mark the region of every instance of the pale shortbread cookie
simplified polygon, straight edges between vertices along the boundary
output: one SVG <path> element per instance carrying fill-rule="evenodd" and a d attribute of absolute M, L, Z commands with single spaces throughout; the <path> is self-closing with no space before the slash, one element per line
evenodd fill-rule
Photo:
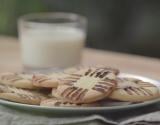
<path fill-rule="evenodd" d="M 111 74 L 111 72 L 117 75 L 118 75 L 120 71 L 118 69 L 105 66 L 106 65 L 98 65 L 94 67 L 98 68 L 102 68 L 103 70 L 103 68 L 107 70 L 109 71 L 107 72 L 110 72 Z"/>
<path fill-rule="evenodd" d="M 45 99 L 47 97 L 42 94 L 38 92 L 30 90 L 26 90 L 15 88 L 16 87 L 6 85 L 0 84 L 0 99 L 3 99 L 16 102 L 28 104 L 35 105 L 39 105 L 41 101 L 41 99 Z"/>
<path fill-rule="evenodd" d="M 103 66 L 88 67 L 84 67 L 84 66 L 79 68 L 75 67 L 76 68 L 72 67 L 74 68 L 68 68 L 67 72 L 68 73 L 64 72 L 68 75 L 66 76 L 61 79 L 60 84 L 65 84 L 69 82 L 70 82 L 70 80 L 65 80 L 65 77 L 67 78 L 66 79 L 72 75 L 73 78 L 73 76 L 76 77 L 85 76 L 86 72 L 90 71 L 91 70 L 95 70 L 95 74 L 96 72 L 98 76 L 101 77 L 104 75 L 105 75 L 105 78 L 102 78 L 105 79 L 106 77 L 106 79 L 110 80 L 114 80 L 116 79 L 118 74 L 119 74 L 119 70 L 117 69 L 112 68 Z M 102 75 L 99 73 L 102 72 Z M 92 74 L 89 75 L 92 76 L 93 72 Z"/>
<path fill-rule="evenodd" d="M 83 70 L 87 70 L 89 68 L 93 68 L 91 69 L 98 68 L 104 68 L 109 70 L 107 71 L 110 71 L 114 73 L 115 74 L 119 74 L 119 70 L 114 68 L 112 68 L 102 65 L 97 65 L 95 66 L 82 66 L 72 67 L 64 69 L 64 71 L 62 72 L 67 73 L 74 73 L 79 71 L 82 72 Z"/>
<path fill-rule="evenodd" d="M 35 89 L 38 87 L 33 86 L 32 81 L 32 75 L 27 74 L 13 73 L 4 73 L 0 74 L 0 82 L 1 84 L 10 85 L 18 88 L 31 89 Z"/>
<path fill-rule="evenodd" d="M 118 74 L 119 74 L 119 70 L 113 68 L 102 66 L 97 66 L 93 67 L 86 67 L 82 68 L 79 70 L 78 70 L 72 74 L 82 75 L 83 75 L 87 74 L 85 73 L 91 70 L 94 70 L 92 71 L 96 70 L 94 71 L 96 72 L 99 77 L 103 77 L 101 76 L 105 75 L 105 78 L 108 79 L 113 80 L 111 79 L 115 80 L 116 79 Z M 93 72 L 90 74 L 91 77 L 92 75 L 94 72 Z M 69 73 L 71 74 L 73 73 Z M 101 73 L 103 74 L 100 74 Z"/>
<path fill-rule="evenodd" d="M 54 98 L 49 98 L 51 99 L 46 99 L 41 101 L 40 106 L 53 107 L 95 107 L 100 105 L 97 103 L 83 104 L 76 104 L 72 103 L 62 100 L 61 100 Z"/>
<path fill-rule="evenodd" d="M 55 72 L 52 73 L 47 75 L 43 74 L 37 74 L 33 75 L 32 81 L 34 86 L 41 87 L 49 88 L 53 88 L 57 87 L 60 82 L 60 80 L 64 78 L 69 76 L 70 73 L 73 73 L 78 71 L 83 68 L 81 67 L 70 67 L 72 68 L 68 68 L 63 71 Z"/>
<path fill-rule="evenodd" d="M 57 88 L 56 92 L 57 96 L 66 101 L 72 103 L 78 103 L 76 104 L 85 103 L 91 103 L 102 99 L 106 97 L 113 91 L 116 86 L 116 75 L 119 74 L 110 68 L 104 67 L 97 68 L 93 67 L 90 68 L 86 68 L 70 74 L 71 75 L 62 79 L 61 78 L 61 83 Z"/>
<path fill-rule="evenodd" d="M 62 97 L 57 94 L 57 89 L 56 88 L 52 88 L 51 96 L 58 99 L 62 99 Z"/>
<path fill-rule="evenodd" d="M 68 74 L 73 73 L 74 73 L 80 70 L 88 68 L 89 67 L 83 66 L 75 66 L 77 67 L 72 67 L 64 69 L 63 72 L 66 73 L 70 73 Z"/>
<path fill-rule="evenodd" d="M 67 74 L 62 72 L 57 72 L 59 73 L 53 73 L 49 75 L 41 74 L 37 74 L 33 75 L 32 81 L 34 86 L 48 88 L 54 88 L 58 86 L 60 79 L 65 77 L 68 76 Z"/>
<path fill-rule="evenodd" d="M 153 99 L 158 97 L 159 93 L 159 92 L 158 88 L 154 85 L 148 82 L 145 82 L 138 79 L 132 78 L 118 78 L 117 80 L 118 82 L 116 83 L 118 83 L 116 88 L 110 96 L 109 98 L 121 101 L 122 101 L 139 102 Z"/>
<path fill-rule="evenodd" d="M 58 86 L 58 85 L 62 83 L 61 81 L 60 83 L 60 80 L 66 77 L 69 77 L 70 74 L 81 74 L 85 73 L 88 69 L 88 67 L 80 66 L 78 67 L 74 67 L 68 68 L 63 71 L 61 71 L 53 73 L 47 75 L 43 74 L 37 74 L 33 75 L 32 81 L 34 86 L 41 87 L 50 88 L 54 88 Z M 112 72 L 113 73 L 109 73 L 107 74 L 111 76 L 107 76 L 111 78 L 112 76 L 113 78 L 111 79 L 115 79 L 115 74 L 118 74 L 119 72 L 118 70 L 110 68 L 107 68 L 107 70 L 108 72 Z M 92 69 L 94 69 L 97 67 L 92 67 Z M 114 75 L 111 74 L 114 73 Z M 103 68 L 102 65 L 101 67 Z"/>

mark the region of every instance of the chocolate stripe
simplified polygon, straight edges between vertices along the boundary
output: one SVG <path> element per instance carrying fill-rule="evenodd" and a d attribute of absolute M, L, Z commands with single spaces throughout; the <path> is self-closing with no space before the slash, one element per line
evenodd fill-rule
<path fill-rule="evenodd" d="M 87 70 L 89 71 L 85 72 L 85 76 L 89 75 L 92 71 L 93 70 L 89 69 Z"/>
<path fill-rule="evenodd" d="M 66 80 L 68 79 L 64 80 L 66 79 L 60 79 L 60 81 L 65 82 L 76 82 L 78 80 L 72 80 L 70 79 Z"/>
<path fill-rule="evenodd" d="M 60 82 L 62 83 L 69 86 L 73 86 L 74 82 L 70 81 L 63 81 L 65 82 Z"/>
<path fill-rule="evenodd" d="M 78 96 L 81 91 L 83 91 L 83 89 L 82 88 L 78 88 L 71 94 L 70 99 L 75 100 L 77 96 Z"/>
<path fill-rule="evenodd" d="M 106 71 L 101 75 L 98 77 L 103 78 L 110 72 Z"/>
<path fill-rule="evenodd" d="M 95 77 L 100 77 L 98 76 L 102 73 L 98 72 L 97 72 Z"/>
<path fill-rule="evenodd" d="M 139 88 L 145 91 L 148 95 L 152 96 L 153 95 L 152 91 L 148 90 L 150 89 L 143 88 Z"/>
<path fill-rule="evenodd" d="M 99 84 L 108 85 L 106 86 L 111 86 L 116 85 L 114 83 L 105 81 L 105 82 L 100 81 Z"/>
<path fill-rule="evenodd" d="M 114 84 L 118 82 L 117 81 L 113 79 L 111 79 L 105 78 L 103 81 L 109 82 Z"/>
<path fill-rule="evenodd" d="M 128 87 L 128 89 L 132 91 L 132 95 L 134 92 L 136 95 L 140 95 L 144 93 L 140 91 L 142 90 L 137 89 L 134 87 L 135 88 L 131 87 Z"/>
<path fill-rule="evenodd" d="M 154 87 L 157 88 L 153 85 L 148 85 L 150 84 L 146 85 L 139 85 L 142 87 Z"/>
<path fill-rule="evenodd" d="M 17 78 L 9 80 L 11 82 L 15 82 L 20 80 L 24 80 L 21 78 Z"/>
<path fill-rule="evenodd" d="M 58 101 L 57 102 L 56 101 L 54 105 L 56 106 L 60 106 L 62 103 Z"/>
<path fill-rule="evenodd" d="M 124 91 L 130 95 L 133 95 L 129 88 L 124 88 Z"/>
<path fill-rule="evenodd" d="M 80 77 L 83 75 L 77 74 L 69 74 L 74 76 L 77 77 L 75 76 Z"/>
<path fill-rule="evenodd" d="M 65 97 L 70 98 L 71 98 L 72 93 L 73 93 L 79 88 L 75 87 L 72 87 L 69 91 L 68 89 L 68 93 L 67 91 Z"/>
<path fill-rule="evenodd" d="M 44 78 L 40 80 L 37 82 L 39 83 L 45 82 L 51 79 L 47 78 Z"/>
<path fill-rule="evenodd" d="M 42 78 L 36 81 L 36 82 L 40 83 L 49 79 L 46 77 L 42 77 Z"/>
<path fill-rule="evenodd" d="M 135 87 L 131 89 L 134 93 L 134 94 L 139 95 L 146 95 L 143 91 L 138 88 L 135 88 Z"/>
<path fill-rule="evenodd" d="M 75 89 L 77 88 L 73 86 L 73 87 L 66 88 L 61 94 L 64 98 L 66 96 L 69 91 L 70 93 L 70 89 Z"/>
<path fill-rule="evenodd" d="M 69 81 L 77 81 L 79 79 L 71 79 L 67 78 L 62 80 L 66 81 L 64 80 Z"/>
<path fill-rule="evenodd" d="M 137 84 L 143 87 L 155 87 L 155 86 L 149 83 L 145 82 L 140 82 L 142 83 Z"/>
<path fill-rule="evenodd" d="M 71 94 L 76 90 L 72 87 L 69 92 L 68 90 L 68 93 L 66 93 L 65 97 L 69 98 Z"/>
<path fill-rule="evenodd" d="M 77 100 L 82 100 L 88 91 L 87 89 L 84 89 L 79 95 L 76 99 Z"/>
<path fill-rule="evenodd" d="M 97 87 L 93 87 L 92 89 L 102 93 L 106 93 L 106 90 L 103 88 Z"/>
<path fill-rule="evenodd" d="M 45 77 L 39 76 L 41 77 L 37 76 L 39 77 L 34 76 L 33 79 L 36 83 L 37 81 L 42 79 L 43 78 Z"/>
<path fill-rule="evenodd" d="M 112 72 L 107 71 L 109 70 L 105 68 L 101 68 L 99 69 L 101 73 L 101 76 L 99 77 L 103 78 L 108 74 Z M 104 74 L 104 75 L 103 76 L 103 74 Z"/>
<path fill-rule="evenodd" d="M 96 74 L 96 71 L 92 71 L 94 72 L 90 73 L 90 76 L 92 76 Z"/>
<path fill-rule="evenodd" d="M 83 92 L 84 89 L 80 88 L 78 88 L 71 96 L 72 101 L 73 100 L 77 100 L 78 95 Z"/>
<path fill-rule="evenodd" d="M 107 89 L 109 88 L 105 85 L 95 85 L 95 87 L 99 87 L 102 88 Z"/>
<path fill-rule="evenodd" d="M 66 78 L 62 78 L 65 79 L 79 79 L 81 77 L 64 77 Z"/>
<path fill-rule="evenodd" d="M 102 69 L 96 69 L 96 77 L 97 77 L 101 78 L 101 74 L 102 75 L 104 70 Z"/>
<path fill-rule="evenodd" d="M 64 83 L 71 83 L 72 81 L 72 83 L 77 81 L 73 80 L 63 80 Z"/>
<path fill-rule="evenodd" d="M 96 70 L 91 70 L 94 72 L 90 73 L 90 76 L 93 76 L 94 74 L 94 77 L 99 77 L 99 76 L 102 72 L 98 70 L 100 69 L 94 69 Z"/>

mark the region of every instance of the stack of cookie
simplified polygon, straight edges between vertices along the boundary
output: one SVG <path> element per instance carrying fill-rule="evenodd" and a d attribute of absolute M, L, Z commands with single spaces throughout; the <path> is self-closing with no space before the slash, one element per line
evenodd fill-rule
<path fill-rule="evenodd" d="M 47 96 L 40 92 L 39 92 L 38 88 L 33 85 L 32 82 L 32 75 L 25 74 L 9 73 L 2 73 L 0 76 L 0 98 L 3 99 L 16 102 L 27 104 L 35 105 L 39 105 L 41 101 L 42 100 L 47 98 Z"/>
<path fill-rule="evenodd" d="M 120 72 L 116 69 L 110 68 L 103 66 L 98 67 L 90 67 L 72 68 L 62 71 L 64 72 L 59 72 L 46 75 L 44 74 L 27 74 L 5 73 L 1 74 L 0 79 L 0 98 L 21 103 L 38 105 L 45 106 L 92 106 L 105 106 L 104 104 L 110 99 L 118 101 L 131 102 L 140 102 L 154 99 L 159 97 L 159 89 L 154 85 L 150 83 L 142 81 L 138 79 L 132 78 L 121 78 L 118 76 Z"/>

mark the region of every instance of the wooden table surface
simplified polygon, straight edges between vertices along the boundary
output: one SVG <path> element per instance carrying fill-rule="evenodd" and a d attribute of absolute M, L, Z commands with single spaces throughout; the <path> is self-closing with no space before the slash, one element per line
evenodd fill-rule
<path fill-rule="evenodd" d="M 94 65 L 99 64 L 106 65 L 108 66 L 117 68 L 124 72 L 132 73 L 146 76 L 157 79 L 160 79 L 160 59 L 146 57 L 128 54 L 119 53 L 107 51 L 103 51 L 92 49 L 84 49 L 83 53 L 82 64 L 87 65 Z M 16 38 L 0 36 L 0 72 L 18 72 L 22 71 L 22 62 L 20 54 L 20 49 L 18 40 Z"/>

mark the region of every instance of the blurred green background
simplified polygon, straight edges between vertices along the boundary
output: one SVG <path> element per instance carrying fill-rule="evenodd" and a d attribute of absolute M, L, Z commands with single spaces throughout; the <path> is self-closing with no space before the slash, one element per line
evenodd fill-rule
<path fill-rule="evenodd" d="M 54 12 L 58 11 L 65 12 L 72 12 L 77 13 L 83 15 L 87 17 L 89 21 L 88 34 L 86 47 L 124 52 L 138 54 L 149 56 L 160 57 L 160 0 L 135 0 L 131 1 L 127 0 L 0 0 L 0 35 L 4 35 L 17 36 L 17 19 L 22 15 L 35 12 Z"/>

